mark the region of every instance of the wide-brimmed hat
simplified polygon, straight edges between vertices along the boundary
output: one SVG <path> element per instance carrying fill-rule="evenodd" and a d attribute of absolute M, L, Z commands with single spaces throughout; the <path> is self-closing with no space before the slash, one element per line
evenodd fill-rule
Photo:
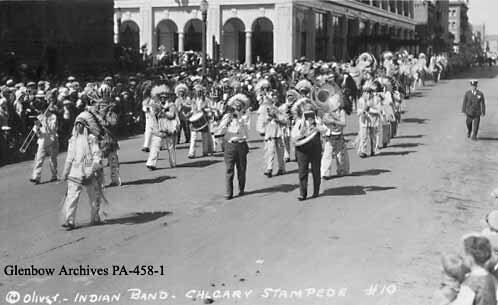
<path fill-rule="evenodd" d="M 478 84 L 478 81 L 474 79 L 472 80 L 470 80 L 470 85 L 475 86 L 479 85 Z"/>
<path fill-rule="evenodd" d="M 156 98 L 160 96 L 165 94 L 169 94 L 171 91 L 169 87 L 165 85 L 161 85 L 157 86 L 154 86 L 151 90 L 151 96 L 154 98 Z"/>
<path fill-rule="evenodd" d="M 250 101 L 248 97 L 244 94 L 240 93 L 238 94 L 236 94 L 233 96 L 228 100 L 227 104 L 229 107 L 236 108 L 236 107 L 244 109 L 250 106 Z"/>
<path fill-rule="evenodd" d="M 270 88 L 271 86 L 270 82 L 266 79 L 262 79 L 258 81 L 255 87 L 256 92 L 257 91 L 259 91 L 263 88 Z"/>
<path fill-rule="evenodd" d="M 312 85 L 308 80 L 304 79 L 297 83 L 295 87 L 299 92 L 303 90 L 306 90 L 311 91 L 312 89 Z"/>
<path fill-rule="evenodd" d="M 184 92 L 186 93 L 188 92 L 188 88 L 185 83 L 182 83 L 178 84 L 175 88 L 175 94 L 178 95 L 179 95 L 180 92 Z"/>

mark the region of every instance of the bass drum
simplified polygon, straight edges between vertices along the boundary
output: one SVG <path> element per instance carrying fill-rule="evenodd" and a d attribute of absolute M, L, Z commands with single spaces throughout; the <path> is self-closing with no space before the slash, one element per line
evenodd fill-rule
<path fill-rule="evenodd" d="M 208 120 L 207 117 L 204 112 L 200 112 L 191 116 L 189 120 L 192 126 L 192 130 L 197 131 L 207 131 L 208 124 Z"/>

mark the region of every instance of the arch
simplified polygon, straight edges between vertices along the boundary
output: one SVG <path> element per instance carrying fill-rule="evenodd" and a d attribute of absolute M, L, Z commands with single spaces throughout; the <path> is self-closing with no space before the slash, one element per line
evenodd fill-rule
<path fill-rule="evenodd" d="M 140 46 L 140 30 L 138 25 L 135 21 L 129 20 L 125 20 L 127 21 L 122 22 L 119 31 L 119 40 L 120 44 L 124 47 L 133 49 L 138 50 Z"/>
<path fill-rule="evenodd" d="M 178 50 L 178 28 L 175 22 L 169 19 L 164 19 L 159 22 L 156 28 L 157 44 L 158 49 L 161 45 L 164 46 L 166 51 L 173 51 Z"/>
<path fill-rule="evenodd" d="M 271 20 L 265 17 L 260 17 L 255 20 L 252 25 L 252 56 L 252 62 L 256 63 L 259 56 L 260 61 L 264 62 L 273 63 L 273 48 L 274 44 L 273 33 L 273 24 Z"/>
<path fill-rule="evenodd" d="M 231 18 L 226 21 L 223 27 L 223 35 L 222 39 L 223 43 L 223 56 L 224 58 L 236 61 L 237 60 L 241 63 L 245 61 L 245 26 L 242 20 L 238 18 Z"/>
<path fill-rule="evenodd" d="M 184 45 L 184 50 L 187 51 L 191 50 L 194 51 L 202 51 L 202 30 L 203 22 L 198 19 L 191 19 L 185 24 L 184 29 L 185 36 Z"/>

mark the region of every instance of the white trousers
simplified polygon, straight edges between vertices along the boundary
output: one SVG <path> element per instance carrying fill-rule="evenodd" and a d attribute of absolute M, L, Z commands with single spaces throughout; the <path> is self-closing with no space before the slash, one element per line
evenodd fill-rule
<path fill-rule="evenodd" d="M 272 172 L 274 165 L 275 155 L 277 160 L 278 170 L 285 172 L 284 149 L 284 144 L 282 138 L 275 139 L 271 139 L 265 140 L 264 150 L 265 150 L 264 154 L 265 166 L 264 168 L 265 172 Z"/>
<path fill-rule="evenodd" d="M 86 188 L 89 200 L 91 211 L 91 221 L 92 223 L 100 221 L 99 213 L 101 201 L 101 193 L 100 186 L 96 178 L 93 178 L 91 182 L 87 185 L 83 186 L 82 184 L 72 181 L 68 180 L 68 186 L 67 193 L 62 210 L 64 222 L 72 222 L 74 225 L 75 221 L 77 208 L 82 189 Z"/>
<path fill-rule="evenodd" d="M 378 151 L 377 143 L 378 129 L 377 127 L 369 127 L 360 125 L 358 135 L 359 140 L 358 145 L 358 154 L 360 155 L 362 154 L 369 155 L 369 150 L 368 152 L 367 148 L 370 147 L 370 152 L 372 152 L 376 154 Z"/>
<path fill-rule="evenodd" d="M 176 149 L 177 133 L 172 134 L 174 135 L 169 135 L 164 138 L 154 135 L 152 135 L 151 144 L 149 155 L 146 165 L 149 166 L 156 167 L 161 147 L 164 144 L 169 153 L 169 159 L 170 167 L 176 167 Z"/>
<path fill-rule="evenodd" d="M 150 146 L 152 135 L 152 131 L 150 119 L 146 118 L 145 129 L 144 138 L 144 142 L 143 147 L 146 148 L 150 148 Z"/>
<path fill-rule="evenodd" d="M 195 157 L 196 153 L 195 154 L 196 150 L 197 143 L 195 142 L 202 142 L 202 154 L 203 156 L 207 156 L 208 154 L 213 152 L 213 139 L 209 131 L 205 132 L 203 132 L 191 131 L 189 154 L 187 154 L 191 157 Z M 200 141 L 199 138 L 199 134 L 201 137 Z"/>
<path fill-rule="evenodd" d="M 324 150 L 322 155 L 321 168 L 321 173 L 323 177 L 328 177 L 332 176 L 332 170 L 333 160 L 336 159 L 336 171 L 337 175 L 341 176 L 349 174 L 350 170 L 350 164 L 348 152 L 346 148 L 345 141 L 342 135 L 337 138 L 330 137 L 326 137 L 324 141 Z"/>
<path fill-rule="evenodd" d="M 52 178 L 57 178 L 57 157 L 59 149 L 57 140 L 49 145 L 39 144 L 38 143 L 38 147 L 34 162 L 34 166 L 32 175 L 32 179 L 39 180 L 41 179 L 41 175 L 44 161 L 47 156 L 49 157 L 50 170 L 52 174 Z"/>

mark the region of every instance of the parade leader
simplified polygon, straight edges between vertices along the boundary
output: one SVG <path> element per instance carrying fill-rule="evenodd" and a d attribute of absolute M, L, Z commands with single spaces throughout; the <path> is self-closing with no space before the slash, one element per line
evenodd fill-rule
<path fill-rule="evenodd" d="M 236 94 L 230 98 L 227 104 L 227 110 L 220 123 L 218 130 L 216 134 L 220 136 L 223 135 L 224 141 L 224 158 L 226 166 L 226 193 L 225 197 L 228 201 L 233 198 L 233 184 L 235 168 L 236 167 L 239 187 L 239 196 L 243 196 L 245 191 L 247 160 L 247 156 L 249 149 L 247 141 L 249 132 L 249 115 L 244 112 L 249 107 L 250 103 L 249 99 L 243 94 Z"/>
<path fill-rule="evenodd" d="M 477 89 L 478 84 L 478 80 L 471 80 L 470 83 L 471 88 L 465 93 L 462 107 L 462 111 L 466 116 L 467 136 L 468 138 L 472 137 L 472 140 L 476 141 L 480 122 L 480 117 L 485 115 L 485 100 L 484 95 L 481 91 Z"/>

